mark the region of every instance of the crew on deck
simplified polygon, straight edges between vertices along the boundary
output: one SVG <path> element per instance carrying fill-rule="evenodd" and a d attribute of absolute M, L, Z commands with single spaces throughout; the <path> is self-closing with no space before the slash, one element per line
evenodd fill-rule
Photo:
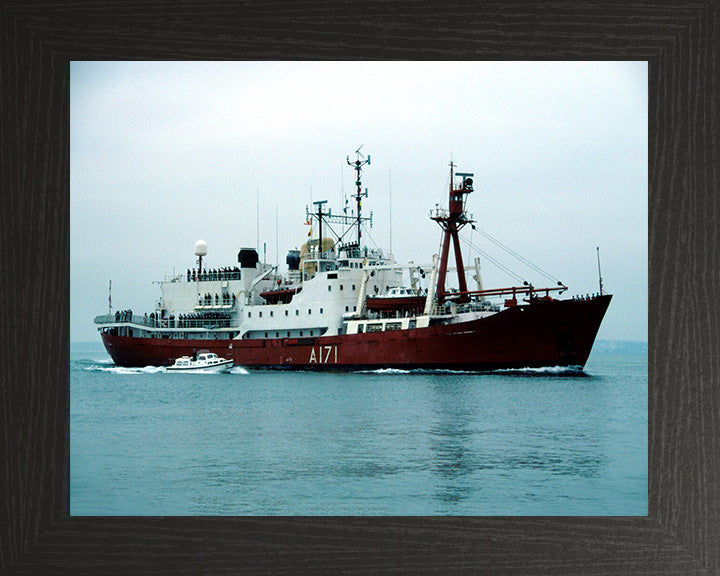
<path fill-rule="evenodd" d="M 203 281 L 216 281 L 237 280 L 241 280 L 241 270 L 236 266 L 232 268 L 228 267 L 217 269 L 213 269 L 198 271 L 195 269 L 187 269 L 186 276 L 188 282 Z"/>

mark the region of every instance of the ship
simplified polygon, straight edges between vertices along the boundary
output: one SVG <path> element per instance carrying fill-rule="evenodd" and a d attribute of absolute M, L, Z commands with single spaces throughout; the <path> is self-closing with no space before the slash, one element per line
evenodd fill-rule
<path fill-rule="evenodd" d="M 391 252 L 364 244 L 363 229 L 372 224 L 372 215 L 363 215 L 361 202 L 369 193 L 362 188 L 362 171 L 371 161 L 358 150 L 355 159 L 346 161 L 356 172 L 353 210 L 333 214 L 323 199 L 306 208 L 305 221 L 313 226 L 301 248 L 287 251 L 286 271 L 260 260 L 257 248 L 240 247 L 236 264 L 221 268 L 202 267 L 208 246 L 203 240 L 195 243 L 193 269 L 163 279 L 155 309 L 141 316 L 127 310 L 98 316 L 94 319 L 107 352 L 116 365 L 125 367 L 170 366 L 176 358 L 205 350 L 247 368 L 339 371 L 388 369 L 485 371 L 550 367 L 584 368 L 612 296 L 604 291 L 600 275 L 599 293 L 568 296 L 568 287 L 559 281 L 542 288 L 525 281 L 510 286 L 487 289 L 482 284 L 479 258 L 475 258 L 475 286 L 469 287 L 460 244 L 459 230 L 475 222 L 467 210 L 467 201 L 473 190 L 473 174 L 456 172 L 452 161 L 446 208 L 436 205 L 428 216 L 441 227 L 440 249 L 426 264 L 398 264 Z M 457 286 L 449 287 L 448 274 L 457 273 Z M 455 267 L 450 268 L 451 246 Z M 310 237 L 316 225 L 319 235 Z"/>

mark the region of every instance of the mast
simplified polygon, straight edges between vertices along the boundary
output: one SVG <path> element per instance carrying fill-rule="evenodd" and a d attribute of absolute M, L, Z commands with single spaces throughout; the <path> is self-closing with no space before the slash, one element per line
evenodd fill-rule
<path fill-rule="evenodd" d="M 392 255 L 392 230 L 393 226 L 392 219 L 392 189 L 391 170 L 389 170 L 388 178 L 389 184 L 389 224 L 390 222 L 389 229 L 389 249 Z"/>
<path fill-rule="evenodd" d="M 322 231 L 323 217 L 326 213 L 323 213 L 323 205 L 327 203 L 327 200 L 325 200 L 312 202 L 317 206 L 318 211 L 313 215 L 317 216 L 318 222 L 318 258 L 321 258 L 322 248 Z"/>
<path fill-rule="evenodd" d="M 370 158 L 369 154 L 366 159 L 360 152 L 361 147 L 356 150 L 356 159 L 353 163 L 349 159 L 349 155 L 346 162 L 356 170 L 357 174 L 355 185 L 356 185 L 356 191 L 353 195 L 356 201 L 357 211 L 356 223 L 357 229 L 357 241 L 358 249 L 360 249 L 361 237 L 361 224 L 362 220 L 361 216 L 362 198 L 363 196 L 367 197 L 367 191 L 363 194 L 361 184 L 361 176 L 362 166 L 370 164 Z"/>
<path fill-rule="evenodd" d="M 356 192 L 352 196 L 356 199 L 357 209 L 357 214 L 347 215 L 347 205 L 343 209 L 342 214 L 332 214 L 331 210 L 324 211 L 323 206 L 328 200 L 313 201 L 313 213 L 306 204 L 306 218 L 310 221 L 311 217 L 317 219 L 319 231 L 318 251 L 322 252 L 322 240 L 323 228 L 326 226 L 338 241 L 342 241 L 345 236 L 352 233 L 353 228 L 357 228 L 357 240 L 339 245 L 339 251 L 345 250 L 360 257 L 360 243 L 362 235 L 361 225 L 368 222 L 372 226 L 373 215 L 371 211 L 370 216 L 362 216 L 362 204 L 361 199 L 368 196 L 367 188 L 362 192 L 361 173 L 363 166 L 370 164 L 370 156 L 363 157 L 359 148 L 356 152 L 358 158 L 352 163 L 347 156 L 347 163 L 357 171 L 356 183 Z M 344 227 L 341 236 L 332 229 L 332 223 L 340 223 Z M 347 231 L 344 226 L 348 226 Z"/>
<path fill-rule="evenodd" d="M 438 263 L 437 298 L 439 303 L 443 303 L 448 293 L 445 284 L 448 263 L 449 247 L 452 240 L 457 271 L 460 294 L 459 302 L 468 302 L 470 297 L 467 293 L 467 288 L 464 268 L 458 234 L 459 230 L 467 224 L 473 221 L 466 216 L 465 207 L 466 195 L 473 191 L 472 173 L 454 173 L 455 164 L 451 161 L 450 166 L 449 204 L 448 210 L 437 208 L 431 218 L 437 222 L 443 230 L 443 237 L 440 258 Z M 462 183 L 456 189 L 454 181 L 455 176 L 462 177 Z"/>

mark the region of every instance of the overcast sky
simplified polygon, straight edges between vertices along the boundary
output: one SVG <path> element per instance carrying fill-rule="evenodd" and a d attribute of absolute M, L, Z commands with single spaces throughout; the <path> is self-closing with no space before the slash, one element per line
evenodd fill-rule
<path fill-rule="evenodd" d="M 461 172 L 474 172 L 475 190 L 467 205 L 479 227 L 569 286 L 571 295 L 598 292 L 596 247 L 600 247 L 604 286 L 614 297 L 597 338 L 647 341 L 647 66 L 645 62 L 172 62 L 72 62 L 71 67 L 71 342 L 99 341 L 92 317 L 108 311 L 108 284 L 111 279 L 113 310 L 130 308 L 136 313 L 152 312 L 160 291 L 156 281 L 194 266 L 193 246 L 199 238 L 208 243 L 207 267 L 235 266 L 240 247 L 265 247 L 268 262 L 284 265 L 287 249 L 298 248 L 307 239 L 305 208 L 314 200 L 325 200 L 337 214 L 356 177 L 346 161 L 361 146 L 372 162 L 363 172 L 363 187 L 369 188 L 363 211 L 373 213 L 373 225 L 365 239 L 383 249 L 391 248 L 398 262 L 427 263 L 438 250 L 441 229 L 427 216 L 436 203 L 446 206 L 450 159 Z M 474 231 L 471 242 L 538 287 L 548 282 Z M 514 285 L 517 281 L 485 259 L 482 266 L 485 287 Z"/>

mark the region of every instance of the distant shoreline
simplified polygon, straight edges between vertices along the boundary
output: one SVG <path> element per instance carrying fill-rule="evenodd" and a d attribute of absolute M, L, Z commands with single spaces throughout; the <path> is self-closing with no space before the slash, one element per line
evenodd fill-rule
<path fill-rule="evenodd" d="M 592 353 L 648 353 L 648 342 L 636 341 L 614 340 L 596 340 L 593 346 Z"/>

